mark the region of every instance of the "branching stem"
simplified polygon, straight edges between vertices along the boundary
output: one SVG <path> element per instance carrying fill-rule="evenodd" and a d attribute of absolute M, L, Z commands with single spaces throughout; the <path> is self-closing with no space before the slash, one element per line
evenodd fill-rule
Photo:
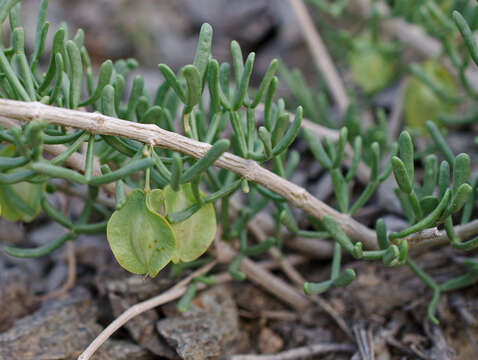
<path fill-rule="evenodd" d="M 168 131 L 151 124 L 144 124 L 122 120 L 96 113 L 90 113 L 72 110 L 45 105 L 38 102 L 25 102 L 0 99 L 0 116 L 23 121 L 43 120 L 54 124 L 81 129 L 96 134 L 117 136 L 134 140 L 150 145 L 172 150 L 197 158 L 203 157 L 212 145 L 194 140 L 173 132 Z M 343 229 L 346 234 L 356 241 L 360 241 L 368 248 L 373 249 L 377 248 L 375 232 L 348 216 L 340 213 L 334 209 L 316 198 L 304 189 L 267 170 L 251 160 L 247 160 L 227 152 L 216 161 L 215 165 L 234 172 L 249 181 L 255 182 L 282 196 L 295 206 L 320 219 L 326 215 L 333 217 Z"/>

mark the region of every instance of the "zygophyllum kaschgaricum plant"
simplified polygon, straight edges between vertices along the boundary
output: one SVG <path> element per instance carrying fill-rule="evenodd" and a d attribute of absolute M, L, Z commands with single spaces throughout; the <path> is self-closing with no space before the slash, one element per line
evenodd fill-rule
<path fill-rule="evenodd" d="M 466 154 L 455 155 L 447 145 L 437 125 L 429 120 L 426 125 L 437 151 L 444 159 L 441 163 L 435 153 L 415 154 L 411 135 L 404 130 L 395 142 L 377 141 L 362 130 L 352 105 L 345 116 L 344 127 L 331 129 L 304 119 L 302 107 L 298 107 L 293 116 L 287 111 L 284 99 L 276 99 L 278 59 L 271 62 L 258 88 L 249 89 L 255 54 L 251 52 L 245 59 L 237 42 L 231 42 L 232 64 L 218 62 L 211 54 L 212 28 L 207 23 L 202 26 L 193 62 L 176 72 L 164 64 L 158 65 L 164 79 L 153 95 L 146 90 L 142 76 L 135 76 L 130 89 L 126 89 L 126 76 L 138 65 L 134 60 L 104 61 L 95 77 L 80 29 L 71 37 L 65 24 L 55 30 L 49 55 L 43 54 L 50 24 L 45 20 L 48 1 L 42 0 L 37 24 L 35 48 L 27 55 L 24 48 L 24 31 L 20 23 L 20 2 L 13 0 L 0 1 L 0 24 L 9 19 L 11 40 L 0 48 L 0 114 L 3 128 L 0 132 L 0 215 L 11 221 L 32 221 L 41 211 L 68 230 L 66 234 L 39 248 L 3 247 L 6 254 L 17 257 L 38 257 L 47 255 L 82 234 L 105 233 L 112 251 L 119 264 L 130 272 L 154 277 L 171 261 L 177 269 L 197 266 L 213 260 L 205 255 L 220 227 L 223 241 L 238 239 L 238 253 L 230 263 L 229 274 L 240 281 L 247 276 L 240 270 L 243 257 L 262 255 L 273 247 L 280 248 L 284 226 L 293 235 L 316 239 L 330 239 L 334 244 L 330 278 L 324 282 L 303 284 L 306 294 L 322 293 L 333 286 L 347 286 L 357 277 L 353 269 L 342 269 L 342 256 L 344 252 L 356 259 L 383 262 L 384 266 L 409 266 L 434 293 L 428 308 L 429 318 L 437 324 L 436 307 L 440 294 L 474 284 L 478 281 L 478 264 L 470 257 L 464 262 L 468 270 L 458 277 L 440 284 L 417 266 L 408 253 L 411 248 L 443 242 L 443 237 L 431 238 L 425 229 L 444 228 L 449 245 L 465 253 L 478 246 L 478 239 L 461 238 L 478 226 L 472 220 L 478 182 L 470 180 L 470 157 Z M 409 226 L 398 232 L 388 232 L 381 217 L 373 230 L 356 221 L 352 216 L 368 202 L 379 185 L 392 175 L 398 185 L 396 193 Z M 330 173 L 335 200 L 333 205 L 324 204 L 304 189 L 288 181 L 300 161 L 300 155 L 290 147 L 300 133 L 319 166 Z M 82 213 L 74 220 L 56 208 L 46 196 L 59 190 L 54 179 L 65 179 L 71 188 L 86 187 Z M 248 224 L 267 207 L 272 208 L 277 231 L 262 242 L 252 245 L 248 238 Z M 458 12 L 453 16 L 473 60 L 478 62 L 478 50 L 467 23 Z M 180 310 L 187 310 L 199 282 L 211 284 L 213 279 L 201 275 L 192 282 L 179 303 Z M 301 229 L 289 207 L 300 208 L 310 216 L 314 229 Z M 358 196 L 350 190 L 359 168 L 366 169 L 367 185 Z M 231 197 L 239 190 L 248 196 L 237 216 L 230 217 Z M 98 200 L 100 187 L 115 196 L 116 207 L 107 207 Z M 417 162 L 424 167 L 423 180 L 414 175 Z M 103 221 L 91 222 L 92 212 L 101 214 Z M 49 58 L 44 71 L 40 71 L 39 61 Z"/>

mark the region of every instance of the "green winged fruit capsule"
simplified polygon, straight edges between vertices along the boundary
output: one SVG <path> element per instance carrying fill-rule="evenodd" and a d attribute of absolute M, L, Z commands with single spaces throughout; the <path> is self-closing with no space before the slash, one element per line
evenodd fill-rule
<path fill-rule="evenodd" d="M 10 221 L 19 221 L 30 222 L 34 220 L 39 213 L 41 208 L 40 203 L 41 197 L 45 189 L 45 184 L 35 184 L 27 182 L 19 182 L 19 183 L 8 185 L 0 185 L 0 209 L 3 209 L 0 213 L 1 216 Z"/>
<path fill-rule="evenodd" d="M 416 77 L 411 77 L 408 82 L 405 90 L 404 101 L 404 109 L 406 124 L 411 128 L 424 131 L 426 121 L 431 120 L 436 121 L 440 113 L 450 113 L 453 109 L 454 105 L 441 100 L 429 87 Z M 429 60 L 421 65 L 425 75 L 433 81 L 441 90 L 451 94 L 456 94 L 456 86 L 451 73 L 443 66 L 432 60 Z"/>
<path fill-rule="evenodd" d="M 396 74 L 397 70 L 397 63 L 396 48 L 392 45 L 375 42 L 368 36 L 361 36 L 354 39 L 351 50 L 348 57 L 348 61 L 350 66 L 353 78 L 362 90 L 368 94 L 372 94 L 384 88 L 392 81 Z"/>
<path fill-rule="evenodd" d="M 167 221 L 159 213 L 152 211 L 148 204 L 161 202 L 162 198 L 147 199 L 151 194 L 138 189 L 133 189 L 127 196 L 123 205 L 120 209 L 115 211 L 108 222 L 107 229 L 107 238 L 113 253 L 116 259 L 121 266 L 132 273 L 141 274 L 146 274 L 152 277 L 156 276 L 159 271 L 169 263 L 176 247 L 176 240 L 173 230 Z"/>
<path fill-rule="evenodd" d="M 41 210 L 41 198 L 46 186 L 44 183 L 36 184 L 24 181 L 18 183 L 6 185 L 0 185 L 0 216 L 10 221 L 19 221 L 30 222 L 34 220 Z M 7 146 L 0 151 L 0 156 L 14 156 L 15 152 L 15 146 Z M 25 167 L 20 167 L 11 171 L 13 172 L 25 170 Z"/>
<path fill-rule="evenodd" d="M 172 261 L 176 263 L 180 261 L 185 262 L 193 261 L 203 254 L 210 246 L 216 233 L 216 219 L 214 206 L 210 203 L 202 205 L 200 209 L 187 219 L 181 222 L 171 224 L 175 234 L 177 242 L 177 247 L 172 257 Z M 181 211 L 196 203 L 190 183 L 187 183 L 180 186 L 179 191 L 174 191 L 169 185 L 165 187 L 163 191 L 165 204 L 165 210 L 166 214 Z"/>

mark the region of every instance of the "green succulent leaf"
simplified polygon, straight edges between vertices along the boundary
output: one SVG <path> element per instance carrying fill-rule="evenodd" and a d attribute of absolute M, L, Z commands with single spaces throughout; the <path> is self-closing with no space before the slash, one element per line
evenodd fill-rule
<path fill-rule="evenodd" d="M 422 211 L 426 214 L 428 214 L 435 209 L 439 202 L 438 198 L 435 198 L 437 197 L 430 195 L 429 195 L 422 197 L 420 200 L 420 204 Z"/>
<path fill-rule="evenodd" d="M 197 69 L 199 73 L 202 82 L 204 81 L 205 73 L 206 75 L 207 66 L 211 56 L 211 47 L 213 32 L 211 25 L 205 22 L 201 27 L 198 43 L 194 60 L 194 65 Z"/>
<path fill-rule="evenodd" d="M 147 193 L 138 189 L 134 189 L 128 194 L 122 207 L 114 212 L 107 224 L 107 238 L 114 256 L 121 266 L 132 273 L 141 274 L 146 274 L 153 277 L 169 263 L 176 248 L 176 239 L 173 230 L 165 218 L 151 208 L 157 209 L 162 207 L 162 198 L 154 191 Z"/>
<path fill-rule="evenodd" d="M 411 193 L 413 189 L 412 181 L 409 176 L 408 172 L 405 165 L 401 159 L 395 156 L 392 159 L 392 167 L 395 179 L 400 189 L 407 194 Z"/>

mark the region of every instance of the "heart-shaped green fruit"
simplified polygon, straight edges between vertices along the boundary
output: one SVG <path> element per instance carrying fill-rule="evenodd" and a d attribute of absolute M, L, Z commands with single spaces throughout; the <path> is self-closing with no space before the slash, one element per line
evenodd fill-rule
<path fill-rule="evenodd" d="M 10 221 L 20 221 L 29 222 L 35 219 L 39 213 L 41 208 L 41 199 L 45 189 L 45 184 L 37 184 L 26 182 L 19 182 L 19 183 L 8 185 L 0 185 L 0 215 Z M 14 156 L 15 152 L 15 146 L 7 146 L 0 151 L 0 156 Z M 26 169 L 22 167 L 12 171 L 20 171 Z"/>
<path fill-rule="evenodd" d="M 348 57 L 349 64 L 354 80 L 366 93 L 371 94 L 387 86 L 394 77 L 396 73 L 397 65 L 397 57 L 395 46 L 372 41 L 369 36 L 362 36 L 353 40 L 352 47 Z"/>
<path fill-rule="evenodd" d="M 454 104 L 448 103 L 442 100 L 426 85 L 419 79 L 412 77 L 408 81 L 405 91 L 404 100 L 404 113 L 407 126 L 420 131 L 425 129 L 425 125 L 426 121 L 431 120 L 436 121 L 440 113 L 447 113 L 453 110 Z M 435 61 L 429 60 L 421 65 L 424 73 L 430 79 L 445 92 L 452 94 L 456 94 L 456 86 L 453 77 L 447 69 Z"/>
<path fill-rule="evenodd" d="M 128 194 L 122 207 L 114 212 L 107 224 L 107 238 L 115 258 L 121 266 L 132 273 L 141 274 L 146 274 L 153 277 L 165 266 L 169 263 L 176 247 L 176 239 L 173 230 L 164 217 L 151 209 L 151 205 L 161 208 L 162 197 L 156 197 L 157 193 L 151 196 L 152 191 L 147 193 L 136 188 Z"/>
<path fill-rule="evenodd" d="M 189 262 L 195 260 L 200 256 L 208 249 L 212 242 L 216 233 L 216 218 L 214 208 L 212 204 L 203 204 L 201 208 L 188 218 L 182 222 L 171 224 L 177 239 L 177 247 L 172 257 L 173 263 L 184 262 Z M 163 192 L 165 204 L 165 213 L 179 212 L 196 203 L 190 183 L 181 185 L 180 190 L 176 193 L 169 185 L 164 188 Z"/>

